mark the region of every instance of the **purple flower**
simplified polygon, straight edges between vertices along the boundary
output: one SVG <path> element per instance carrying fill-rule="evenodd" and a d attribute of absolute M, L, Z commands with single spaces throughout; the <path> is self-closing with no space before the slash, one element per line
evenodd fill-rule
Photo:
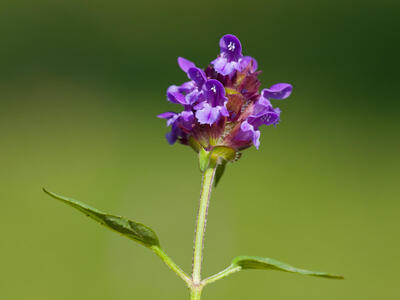
<path fill-rule="evenodd" d="M 187 74 L 189 78 L 190 79 L 194 82 L 199 89 L 201 89 L 207 80 L 206 76 L 203 70 L 200 69 L 196 67 L 192 67 L 188 69 Z"/>
<path fill-rule="evenodd" d="M 262 125 L 274 125 L 278 124 L 280 117 L 280 109 L 278 108 L 273 109 L 272 105 L 269 100 L 261 96 L 257 102 L 255 103 L 252 114 L 247 118 L 247 121 L 256 128 L 257 128 Z"/>
<path fill-rule="evenodd" d="M 236 36 L 229 34 L 227 34 L 221 38 L 219 43 L 221 51 L 221 56 L 225 57 L 229 62 L 234 61 L 238 61 L 241 57 L 242 59 L 242 48 L 241 44 L 239 40 Z"/>
<path fill-rule="evenodd" d="M 186 73 L 189 79 L 193 81 L 191 84 L 192 89 L 194 87 L 193 82 L 200 90 L 207 79 L 205 74 L 204 71 L 199 68 L 197 68 L 195 64 L 192 62 L 184 58 L 180 57 L 178 57 L 178 64 L 181 69 Z M 191 86 L 188 83 L 183 84 L 187 87 Z"/>
<path fill-rule="evenodd" d="M 249 56 L 245 56 L 239 60 L 238 71 L 242 72 L 243 71 L 249 66 L 250 66 L 250 71 L 254 73 L 257 69 L 258 68 L 258 64 L 256 60 L 253 58 Z"/>
<path fill-rule="evenodd" d="M 162 118 L 167 120 L 167 127 L 171 126 L 171 131 L 166 134 L 166 139 L 171 145 L 175 143 L 178 138 L 186 138 L 186 132 L 191 130 L 194 119 L 193 112 L 185 110 L 178 114 L 174 112 L 166 112 L 158 115 L 157 117 Z"/>
<path fill-rule="evenodd" d="M 240 129 L 236 135 L 235 138 L 237 141 L 246 143 L 247 144 L 248 142 L 252 142 L 256 148 L 257 149 L 258 149 L 260 145 L 260 140 L 259 142 L 260 136 L 260 131 L 257 129 L 247 121 L 246 120 L 241 123 L 240 128 Z"/>
<path fill-rule="evenodd" d="M 192 105 L 199 102 L 203 99 L 203 89 L 204 85 L 207 80 L 206 76 L 203 70 L 200 69 L 196 67 L 192 67 L 188 69 L 187 73 L 188 77 L 192 80 L 193 86 L 192 90 L 187 93 L 186 97 L 188 102 Z"/>
<path fill-rule="evenodd" d="M 183 88 L 175 85 L 171 85 L 167 90 L 167 99 L 171 102 L 175 104 L 189 105 L 190 103 L 186 98 L 184 94 L 183 93 Z"/>
<path fill-rule="evenodd" d="M 203 148 L 210 152 L 216 146 L 229 147 L 236 152 L 247 148 L 253 145 L 258 149 L 260 145 L 260 126 L 264 125 L 268 126 L 272 125 L 276 126 L 280 120 L 280 109 L 272 106 L 270 99 L 285 99 L 290 96 L 293 88 L 289 83 L 278 83 L 260 92 L 260 86 L 258 64 L 254 58 L 242 55 L 242 45 L 236 36 L 228 34 L 223 36 L 220 40 L 220 55 L 208 65 L 204 70 L 199 68 L 192 62 L 182 57 L 178 57 L 178 65 L 186 74 L 189 80 L 180 85 L 172 85 L 167 89 L 167 100 L 174 104 L 179 104 L 183 106 L 183 111 L 179 113 L 166 112 L 157 117 L 165 119 L 171 130 L 166 136 L 169 143 L 174 144 L 177 140 L 183 144 L 190 145 L 197 150 Z"/>
<path fill-rule="evenodd" d="M 185 106 L 192 105 L 199 101 L 202 93 L 202 88 L 207 79 L 204 71 L 196 67 L 194 63 L 179 56 L 178 60 L 178 64 L 182 70 L 186 73 L 188 77 L 191 81 L 186 82 L 179 86 L 174 85 L 170 86 L 167 90 L 167 97 L 169 101 L 176 104 L 180 104 Z"/>
<path fill-rule="evenodd" d="M 226 107 L 226 104 L 228 100 L 225 96 L 225 90 L 223 85 L 219 81 L 214 79 L 211 79 L 204 83 L 204 100 L 195 106 L 193 107 L 196 111 L 196 117 L 200 124 L 207 124 L 211 125 L 218 121 L 221 116 L 229 116 L 229 113 Z"/>
<path fill-rule="evenodd" d="M 228 34 L 222 37 L 219 44 L 220 46 L 221 52 L 218 58 L 213 61 L 212 62 L 215 70 L 222 75 L 230 75 L 237 71 L 243 72 L 250 64 L 250 71 L 255 72 L 258 66 L 257 61 L 253 58 L 249 56 L 243 57 L 242 52 L 242 48 L 241 44 L 239 40 L 236 36 Z"/>
<path fill-rule="evenodd" d="M 258 149 L 260 144 L 259 137 L 260 139 L 260 132 L 258 128 L 262 125 L 274 125 L 278 124 L 280 117 L 280 108 L 273 108 L 269 100 L 261 96 L 256 102 L 253 107 L 252 112 L 241 124 L 239 129 L 232 137 L 232 138 L 237 146 L 243 145 L 245 146 L 251 143 Z"/>
<path fill-rule="evenodd" d="M 238 40 L 236 36 L 228 34 L 221 38 L 219 43 L 221 51 L 220 56 L 212 62 L 215 70 L 219 73 L 223 75 L 229 75 L 239 68 L 239 60 L 243 57 L 242 53 L 242 49 L 240 41 Z"/>

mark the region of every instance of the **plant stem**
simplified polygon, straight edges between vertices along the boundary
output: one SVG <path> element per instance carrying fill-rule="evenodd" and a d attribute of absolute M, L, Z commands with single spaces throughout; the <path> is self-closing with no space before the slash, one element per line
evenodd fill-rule
<path fill-rule="evenodd" d="M 204 236 L 205 232 L 207 217 L 207 212 L 211 193 L 216 167 L 215 165 L 209 167 L 204 171 L 203 178 L 199 209 L 198 213 L 196 231 L 194 244 L 193 265 L 192 280 L 193 278 L 193 285 L 200 286 L 201 282 L 201 271 L 203 248 Z M 191 299 L 200 299 L 201 291 L 197 291 L 192 289 Z"/>
<path fill-rule="evenodd" d="M 201 294 L 202 290 L 200 289 L 192 289 L 191 292 L 191 298 L 189 299 L 194 300 L 200 300 L 201 298 Z"/>
<path fill-rule="evenodd" d="M 155 254 L 159 256 L 169 268 L 173 271 L 181 278 L 186 282 L 189 287 L 192 285 L 192 281 L 190 277 L 177 265 L 175 263 L 159 246 L 152 246 L 151 248 Z"/>

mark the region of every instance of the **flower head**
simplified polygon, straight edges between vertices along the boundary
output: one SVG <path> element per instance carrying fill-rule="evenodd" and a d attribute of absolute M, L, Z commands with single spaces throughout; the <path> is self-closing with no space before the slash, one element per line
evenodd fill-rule
<path fill-rule="evenodd" d="M 157 116 L 167 120 L 167 126 L 171 126 L 171 131 L 166 136 L 169 143 L 173 144 L 177 141 L 183 144 L 190 145 L 197 151 L 202 148 L 209 151 L 218 147 L 224 147 L 230 149 L 236 153 L 253 145 L 258 149 L 260 145 L 260 132 L 259 127 L 263 125 L 272 125 L 276 126 L 279 122 L 281 112 L 279 108 L 274 108 L 270 100 L 275 99 L 281 100 L 289 97 L 292 91 L 292 85 L 285 83 L 279 83 L 264 89 L 260 92 L 260 86 L 258 64 L 254 58 L 242 55 L 242 45 L 236 36 L 228 34 L 220 38 L 220 54 L 203 70 L 199 68 L 192 62 L 182 57 L 178 57 L 178 65 L 186 74 L 189 80 L 180 85 L 172 85 L 167 90 L 167 99 L 172 103 L 182 105 L 183 109 L 180 113 L 166 112 Z"/>

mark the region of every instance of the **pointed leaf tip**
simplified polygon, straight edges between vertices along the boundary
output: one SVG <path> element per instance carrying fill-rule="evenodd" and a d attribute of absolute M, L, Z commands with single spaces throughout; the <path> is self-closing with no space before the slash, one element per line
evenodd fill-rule
<path fill-rule="evenodd" d="M 226 162 L 225 161 L 223 162 L 217 166 L 216 172 L 215 176 L 214 187 L 218 187 L 217 186 L 225 171 L 226 166 Z"/>
<path fill-rule="evenodd" d="M 110 229 L 119 233 L 124 236 L 137 242 L 147 247 L 160 246 L 158 238 L 154 231 L 150 228 L 140 223 L 135 222 L 131 220 L 118 216 L 111 215 L 100 211 L 86 204 L 70 198 L 58 195 L 47 190 L 43 188 L 44 192 L 53 198 L 65 203 L 73 207 L 99 223 Z"/>
<path fill-rule="evenodd" d="M 239 266 L 243 269 L 256 269 L 271 270 L 275 270 L 299 274 L 304 275 L 334 279 L 344 279 L 344 277 L 342 276 L 329 274 L 327 273 L 311 271 L 297 268 L 279 261 L 269 258 L 265 258 L 253 256 L 239 256 L 234 258 L 231 265 Z"/>

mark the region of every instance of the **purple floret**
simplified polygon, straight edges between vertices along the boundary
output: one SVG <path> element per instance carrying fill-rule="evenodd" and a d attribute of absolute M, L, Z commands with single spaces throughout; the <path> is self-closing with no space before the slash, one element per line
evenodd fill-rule
<path fill-rule="evenodd" d="M 257 129 L 262 125 L 275 125 L 279 123 L 280 117 L 280 108 L 273 108 L 269 100 L 261 96 L 254 105 L 251 115 L 249 115 L 247 119 L 242 122 L 240 129 L 236 137 L 237 140 L 244 141 L 251 141 L 258 150 L 260 143 L 259 139 L 260 137 L 260 131 Z"/>
<path fill-rule="evenodd" d="M 241 123 L 240 129 L 235 138 L 236 139 L 240 141 L 244 141 L 247 142 L 249 141 L 253 143 L 257 150 L 259 147 L 260 143 L 259 138 L 260 140 L 260 131 L 257 129 L 246 120 Z"/>
<path fill-rule="evenodd" d="M 258 66 L 257 61 L 253 58 L 249 56 L 243 57 L 242 52 L 242 47 L 240 42 L 238 38 L 233 35 L 229 34 L 224 36 L 220 40 L 220 46 L 221 52 L 218 58 L 213 61 L 212 62 L 214 68 L 219 74 L 224 75 L 230 75 L 237 71 L 241 72 L 249 66 L 249 64 L 252 64 L 251 69 L 252 73 L 256 71 Z"/>
<path fill-rule="evenodd" d="M 252 114 L 247 118 L 248 122 L 257 128 L 262 125 L 274 125 L 278 124 L 280 116 L 280 109 L 278 108 L 273 109 L 272 105 L 269 100 L 261 96 L 257 102 L 255 103 Z"/>
<path fill-rule="evenodd" d="M 206 82 L 203 89 L 204 93 L 204 100 L 195 106 L 193 107 L 196 111 L 196 117 L 200 124 L 207 124 L 211 125 L 218 121 L 221 116 L 229 117 L 229 113 L 226 107 L 226 104 L 228 100 L 225 96 L 225 90 L 223 85 L 217 80 L 211 79 Z"/>
<path fill-rule="evenodd" d="M 218 58 L 212 61 L 214 68 L 217 72 L 223 75 L 228 75 L 232 74 L 236 70 L 238 70 L 240 65 L 239 61 L 243 56 L 241 51 L 242 49 L 239 39 L 233 35 L 228 34 L 222 37 L 219 44 L 220 46 L 221 52 Z"/>
<path fill-rule="evenodd" d="M 166 139 L 171 145 L 175 143 L 178 138 L 186 138 L 186 134 L 184 130 L 189 131 L 191 130 L 194 119 L 193 112 L 185 110 L 178 114 L 174 112 L 166 112 L 158 115 L 157 117 L 162 118 L 167 120 L 167 127 L 171 126 L 171 131 L 166 134 Z"/>
<path fill-rule="evenodd" d="M 181 104 L 185 106 L 193 105 L 201 100 L 203 92 L 202 89 L 207 79 L 204 71 L 196 67 L 195 64 L 186 59 L 179 57 L 178 59 L 178 63 L 181 69 L 186 72 L 187 76 L 191 81 L 184 83 L 180 86 L 173 85 L 168 88 L 167 93 L 167 97 L 170 102 L 177 104 Z"/>
<path fill-rule="evenodd" d="M 251 65 L 250 71 L 254 73 L 257 69 L 258 68 L 258 64 L 256 60 L 253 58 L 249 56 L 245 56 L 239 60 L 238 71 L 242 72 L 244 70 L 250 65 Z"/>

